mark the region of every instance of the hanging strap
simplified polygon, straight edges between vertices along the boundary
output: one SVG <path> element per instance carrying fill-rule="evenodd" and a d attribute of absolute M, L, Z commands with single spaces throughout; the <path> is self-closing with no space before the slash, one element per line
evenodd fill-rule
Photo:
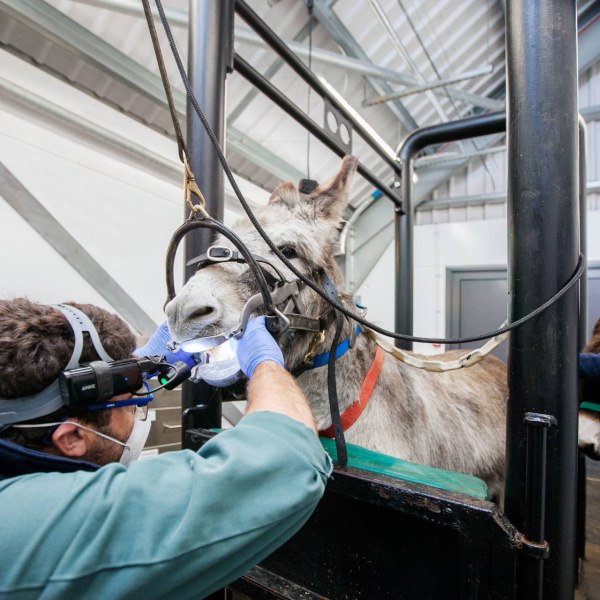
<path fill-rule="evenodd" d="M 143 5 L 148 27 L 161 76 L 164 89 L 167 99 L 170 113 L 176 136 L 179 156 L 182 163 L 185 163 L 189 156 L 182 133 L 174 102 L 168 77 L 154 22 L 154 20 L 148 0 L 142 0 Z"/>
<path fill-rule="evenodd" d="M 191 211 L 195 214 L 200 213 L 207 217 L 209 216 L 205 209 L 206 203 L 201 191 L 196 183 L 194 175 L 189 165 L 190 156 L 183 136 L 178 116 L 176 110 L 169 80 L 158 38 L 150 5 L 148 0 L 142 0 L 147 23 L 168 104 L 177 142 L 179 158 L 184 165 L 184 191 L 185 199 Z M 192 194 L 197 198 L 198 204 L 192 203 Z"/>
<path fill-rule="evenodd" d="M 328 390 L 330 409 L 337 453 L 337 464 L 344 467 L 347 463 L 347 452 L 345 439 L 340 414 L 337 392 L 335 368 L 336 352 L 340 336 L 342 332 L 344 320 L 343 314 L 336 309 L 335 314 L 336 328 L 329 354 L 328 367 Z M 323 288 L 328 296 L 336 302 L 341 303 L 339 296 L 336 289 L 328 275 L 323 270 L 320 272 Z"/>
<path fill-rule="evenodd" d="M 360 416 L 366 407 L 368 403 L 383 366 L 384 352 L 382 348 L 377 345 L 375 356 L 372 364 L 362 384 L 358 400 L 351 405 L 341 416 L 341 420 L 344 431 L 348 430 L 356 421 Z M 334 437 L 333 427 L 330 427 L 319 432 L 319 436 L 330 438 Z"/>

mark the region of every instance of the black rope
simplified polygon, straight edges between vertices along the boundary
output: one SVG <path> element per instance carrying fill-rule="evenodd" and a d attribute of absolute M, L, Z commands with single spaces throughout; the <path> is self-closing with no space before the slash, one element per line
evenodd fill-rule
<path fill-rule="evenodd" d="M 315 283 L 300 272 L 278 249 L 259 223 L 243 195 L 231 171 L 218 141 L 200 107 L 189 82 L 162 6 L 161 0 L 155 0 L 160 17 L 190 102 L 201 121 L 212 143 L 226 176 L 246 214 L 257 231 L 273 252 L 293 274 L 337 310 L 361 324 L 384 336 L 414 342 L 441 344 L 457 344 L 478 341 L 491 338 L 516 328 L 536 317 L 570 290 L 577 282 L 585 270 L 586 260 L 582 253 L 580 256 L 577 270 L 565 286 L 540 307 L 517 321 L 495 331 L 472 337 L 447 339 L 441 338 L 426 338 L 391 332 L 372 323 L 350 311 L 341 304 L 329 298 L 325 292 Z"/>

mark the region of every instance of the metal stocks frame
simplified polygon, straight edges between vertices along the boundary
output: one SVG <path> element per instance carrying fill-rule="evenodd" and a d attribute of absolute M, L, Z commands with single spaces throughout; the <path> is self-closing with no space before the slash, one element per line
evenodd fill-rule
<path fill-rule="evenodd" d="M 509 343 L 509 396 L 507 430 L 506 518 L 490 505 L 380 476 L 368 476 L 350 468 L 339 471 L 329 485 L 326 497 L 305 529 L 237 587 L 254 586 L 254 597 L 297 597 L 276 595 L 265 581 L 272 577 L 289 583 L 294 571 L 282 557 L 303 547 L 315 560 L 315 587 L 304 589 L 311 578 L 300 572 L 292 585 L 319 597 L 336 597 L 360 582 L 336 579 L 330 570 L 317 577 L 317 562 L 327 554 L 341 569 L 352 539 L 334 530 L 341 501 L 349 524 L 370 513 L 383 529 L 388 519 L 414 533 L 409 539 L 423 566 L 410 562 L 430 588 L 443 591 L 443 577 L 453 580 L 444 597 L 565 599 L 573 596 L 576 568 L 577 413 L 577 369 L 579 298 L 577 286 L 537 318 L 512 332 Z M 426 145 L 502 131 L 506 123 L 508 142 L 508 192 L 510 320 L 514 322 L 553 296 L 576 271 L 580 247 L 578 140 L 576 3 L 571 0 L 506 0 L 508 115 L 487 115 L 413 132 L 400 150 L 401 165 L 390 165 L 395 175 L 403 174 L 400 198 L 364 169 L 363 175 L 393 200 L 397 208 L 397 331 L 412 334 L 412 157 Z M 298 121 L 305 119 L 281 99 L 273 86 L 239 57 L 232 58 L 233 0 L 190 0 L 190 76 L 195 92 L 221 142 L 224 138 L 224 79 L 232 65 Z M 222 171 L 192 117 L 188 121 L 188 146 L 192 153 L 192 168 L 205 195 L 210 214 L 223 216 Z M 318 93 L 332 101 L 312 74 L 241 0 L 236 1 L 235 9 Z M 211 419 L 190 420 L 190 426 L 219 426 L 220 405 L 209 401 L 215 390 L 196 390 L 193 398 L 184 399 L 184 409 L 207 405 Z M 434 522 L 460 534 L 443 534 L 447 548 L 458 552 L 458 571 L 444 567 L 456 558 L 432 549 L 439 531 L 432 537 L 425 530 Z M 343 150 L 311 121 L 303 124 L 338 155 Z M 333 517 L 329 530 L 338 546 L 331 546 L 310 523 L 326 526 L 326 515 Z M 388 558 L 371 545 L 365 530 L 365 551 L 369 550 L 384 569 Z M 186 445 L 196 448 L 209 433 L 187 432 Z M 211 241 L 202 239 L 191 243 L 186 256 L 202 253 Z M 421 597 L 408 576 L 395 581 L 413 590 L 407 597 Z M 398 597 L 399 589 L 378 591 L 379 598 Z M 409 560 L 410 552 L 399 551 L 397 559 Z M 329 548 L 324 554 L 314 549 L 323 544 Z M 397 529 L 398 544 L 404 534 Z"/>

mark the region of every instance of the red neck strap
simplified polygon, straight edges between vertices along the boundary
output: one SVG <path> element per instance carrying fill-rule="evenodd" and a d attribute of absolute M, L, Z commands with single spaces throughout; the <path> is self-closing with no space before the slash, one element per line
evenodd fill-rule
<path fill-rule="evenodd" d="M 372 364 L 362 384 L 360 392 L 359 399 L 350 406 L 341 416 L 341 420 L 344 432 L 351 427 L 359 417 L 367 405 L 382 368 L 384 355 L 383 349 L 377 345 L 376 353 Z M 318 433 L 321 437 L 334 438 L 333 425 L 328 428 Z"/>

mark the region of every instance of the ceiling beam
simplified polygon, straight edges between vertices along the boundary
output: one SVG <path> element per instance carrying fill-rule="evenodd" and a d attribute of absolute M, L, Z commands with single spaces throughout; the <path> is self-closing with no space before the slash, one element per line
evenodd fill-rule
<path fill-rule="evenodd" d="M 347 55 L 368 64 L 372 64 L 366 53 L 360 46 L 333 10 L 331 0 L 314 0 L 314 14 L 331 36 L 342 48 Z M 411 131 L 419 126 L 401 101 L 395 100 L 385 105 L 393 113 L 406 130 Z M 392 88 L 385 82 L 370 76 L 365 76 L 368 82 L 378 95 L 385 95 L 393 92 Z"/>
<path fill-rule="evenodd" d="M 81 143 L 86 144 L 97 150 L 102 150 L 129 164 L 134 168 L 160 178 L 180 189 L 183 178 L 183 166 L 180 162 L 166 158 L 133 141 L 110 130 L 97 123 L 84 118 L 26 89 L 0 77 L 0 105 L 30 121 L 38 122 L 55 129 L 62 134 L 71 136 Z M 237 199 L 230 190 L 225 191 L 225 205 L 228 210 L 240 213 L 241 208 Z M 260 156 L 260 161 L 281 160 L 271 153 L 266 154 L 260 153 L 265 149 L 253 147 L 254 156 Z M 283 166 L 278 164 L 278 173 L 296 176 L 295 171 L 286 172 Z M 234 130 L 231 142 L 233 146 L 240 136 L 239 132 Z M 250 205 L 253 209 L 259 205 L 250 200 Z M 174 203 L 182 204 L 180 195 Z"/>
<path fill-rule="evenodd" d="M 580 73 L 584 72 L 600 60 L 600 7 L 597 7 L 595 15 L 588 19 L 586 24 L 582 25 L 579 30 L 578 41 L 578 65 Z"/>
<path fill-rule="evenodd" d="M 114 307 L 141 335 L 151 335 L 156 329 L 157 325 L 135 301 L 63 226 L 21 183 L 6 166 L 0 163 L 0 194 L 9 205 L 86 281 Z"/>
<path fill-rule="evenodd" d="M 0 0 L 0 46 L 57 77 L 165 135 L 173 137 L 174 133 L 162 83 L 159 77 L 53 7 L 42 0 Z M 245 135 L 244 142 L 247 146 L 252 145 L 254 152 L 246 158 L 276 177 L 280 177 L 282 173 L 287 173 L 286 181 L 296 177 L 297 169 L 286 163 L 279 157 Z M 175 104 L 180 120 L 185 121 L 186 100 L 185 92 L 172 88 Z M 239 137 L 237 131 L 232 139 L 234 148 Z"/>
<path fill-rule="evenodd" d="M 317 63 L 357 74 L 407 86 L 415 86 L 418 82 L 414 75 L 375 65 L 371 62 L 313 47 L 312 52 L 312 60 Z M 77 2 L 138 17 L 144 17 L 143 9 L 138 0 L 70 0 Z M 483 108 L 494 110 L 501 110 L 504 106 L 504 102 L 464 91 L 457 88 L 451 88 L 449 92 L 453 98 Z M 266 43 L 248 27 L 235 26 L 235 38 L 237 42 L 249 44 L 260 47 L 267 47 Z M 188 20 L 188 15 L 187 11 L 166 8 L 165 13 L 171 25 L 187 28 Z M 293 41 L 283 40 L 298 56 L 307 59 L 309 54 L 308 45 L 300 43 L 305 36 L 300 32 Z M 443 91 L 435 91 L 439 96 L 448 97 Z M 153 15 L 159 20 L 158 11 L 153 8 Z"/>

